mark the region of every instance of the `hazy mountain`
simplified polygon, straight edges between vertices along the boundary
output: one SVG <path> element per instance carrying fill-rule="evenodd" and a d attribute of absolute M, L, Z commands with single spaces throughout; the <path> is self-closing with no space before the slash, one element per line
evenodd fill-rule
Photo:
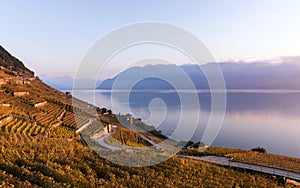
<path fill-rule="evenodd" d="M 238 63 L 224 62 L 219 64 L 222 71 L 227 89 L 300 89 L 300 66 L 295 63 L 288 63 L 272 64 L 264 62 L 248 63 Z M 128 89 L 126 81 L 130 82 L 139 79 L 143 75 L 148 75 L 149 72 L 153 73 L 154 77 L 144 79 L 139 81 L 134 87 L 134 89 L 170 89 L 173 87 L 165 81 L 155 78 L 155 72 L 158 75 L 167 75 L 168 78 L 172 78 L 172 81 L 178 83 L 182 89 L 186 87 L 181 76 L 178 76 L 178 67 L 175 65 L 150 65 L 142 67 L 134 67 L 120 73 L 115 77 L 103 81 L 98 87 L 98 89 L 111 89 L 115 81 L 118 77 L 122 77 L 122 83 L 125 82 L 124 87 L 120 87 L 117 89 Z M 208 82 L 202 70 L 206 72 L 212 72 L 215 64 L 208 63 L 204 65 L 185 65 L 179 66 L 191 79 L 197 89 L 208 89 Z"/>
<path fill-rule="evenodd" d="M 136 84 L 135 89 L 171 89 L 172 87 L 171 85 L 161 79 L 158 79 L 159 75 L 165 75 L 167 74 L 170 79 L 175 80 L 177 79 L 178 75 L 176 75 L 178 68 L 176 65 L 148 65 L 144 67 L 134 67 L 126 70 L 122 72 L 115 77 L 110 79 L 105 80 L 100 84 L 98 88 L 101 89 L 111 89 L 113 84 L 118 77 L 122 83 L 121 83 L 119 88 L 117 89 L 128 89 L 128 84 L 137 80 L 144 77 L 150 73 L 152 77 L 149 77 Z"/>
<path fill-rule="evenodd" d="M 44 74 L 41 74 L 40 77 L 44 82 L 52 87 L 53 87 L 60 90 L 69 90 L 73 89 L 74 78 L 72 78 L 69 76 L 62 76 L 54 77 L 48 76 Z M 96 86 L 98 85 L 102 82 L 98 81 L 96 81 L 92 79 L 82 78 L 76 80 L 76 88 L 79 89 L 95 89 L 95 84 Z"/>
<path fill-rule="evenodd" d="M 2 66 L 7 69 L 18 72 L 18 74 L 32 76 L 34 76 L 34 72 L 30 70 L 19 60 L 13 56 L 6 50 L 0 45 L 0 66 Z M 68 90 L 73 89 L 73 85 L 74 79 L 68 76 L 52 77 L 48 76 L 44 74 L 39 75 L 39 76 L 44 82 L 52 87 L 53 87 L 60 90 Z M 97 86 L 101 83 L 92 79 L 80 78 L 79 80 L 78 78 L 76 83 L 77 89 L 94 89 L 96 85 Z"/>

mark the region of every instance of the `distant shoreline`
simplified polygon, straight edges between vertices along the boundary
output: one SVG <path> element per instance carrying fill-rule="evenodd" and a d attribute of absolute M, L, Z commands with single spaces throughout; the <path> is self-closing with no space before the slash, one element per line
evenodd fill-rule
<path fill-rule="evenodd" d="M 153 89 L 149 90 L 145 89 L 121 90 L 117 90 L 101 89 L 57 89 L 62 92 L 71 91 L 91 91 L 100 92 L 98 91 L 105 92 L 129 92 L 127 91 L 134 92 L 157 92 L 161 93 L 184 92 L 188 92 L 207 93 L 213 92 L 218 93 L 225 93 L 223 92 L 230 93 L 275 93 L 300 93 L 300 90 L 289 90 L 281 89 L 283 90 L 277 89 L 237 89 L 217 90 L 198 89 L 194 90 L 181 90 L 159 89 Z"/>

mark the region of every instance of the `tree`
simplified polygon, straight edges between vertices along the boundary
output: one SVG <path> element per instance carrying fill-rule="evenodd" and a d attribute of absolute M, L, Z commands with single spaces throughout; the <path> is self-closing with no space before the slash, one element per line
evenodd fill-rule
<path fill-rule="evenodd" d="M 102 110 L 101 114 L 103 114 L 107 112 L 107 109 L 106 108 L 102 108 Z"/>
<path fill-rule="evenodd" d="M 261 153 L 266 153 L 266 149 L 262 147 L 258 147 L 260 146 L 257 147 L 250 150 L 253 151 L 255 151 Z"/>

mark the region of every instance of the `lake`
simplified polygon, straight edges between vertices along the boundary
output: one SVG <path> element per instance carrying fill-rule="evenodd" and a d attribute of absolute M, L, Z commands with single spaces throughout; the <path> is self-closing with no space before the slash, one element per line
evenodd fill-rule
<path fill-rule="evenodd" d="M 212 143 L 213 146 L 217 146 L 244 149 L 251 149 L 258 146 L 264 147 L 270 153 L 283 155 L 300 158 L 300 91 L 279 91 L 249 90 L 240 91 L 238 90 L 227 91 L 227 101 L 225 117 L 222 123 L 219 131 L 215 133 L 216 137 Z M 148 124 L 154 126 L 165 134 L 175 139 L 190 138 L 195 141 L 201 141 L 207 126 L 211 113 L 211 93 L 208 91 L 197 91 L 198 101 L 189 100 L 182 104 L 179 96 L 184 96 L 192 99 L 192 92 L 188 91 L 181 91 L 177 92 L 173 91 L 131 91 L 128 96 L 126 91 L 116 91 L 112 92 L 103 90 L 77 90 L 72 92 L 74 96 L 97 106 L 111 109 L 116 113 L 126 114 L 129 113 L 140 118 Z M 183 119 L 178 132 L 177 126 L 178 122 Z M 223 114 L 217 110 L 214 112 L 218 118 L 218 113 Z M 198 119 L 196 126 L 192 125 L 196 119 Z M 219 125 L 209 125 L 216 126 L 216 130 Z M 196 105 L 199 101 L 200 106 Z"/>

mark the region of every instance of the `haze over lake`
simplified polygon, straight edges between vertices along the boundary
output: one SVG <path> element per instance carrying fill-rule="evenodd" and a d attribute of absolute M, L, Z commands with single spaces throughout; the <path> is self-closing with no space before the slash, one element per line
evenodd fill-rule
<path fill-rule="evenodd" d="M 300 91 L 261 90 L 232 90 L 227 92 L 227 108 L 225 118 L 222 126 L 217 136 L 212 145 L 216 146 L 245 149 L 250 149 L 259 146 L 266 148 L 268 153 L 272 153 L 294 157 L 300 157 L 300 139 L 299 135 L 300 129 L 300 119 L 299 115 L 300 111 Z M 112 102 L 121 106 L 129 106 L 131 111 L 122 111 L 122 107 L 117 111 L 113 112 L 125 114 L 130 113 L 136 117 L 142 118 L 142 120 L 169 135 L 175 130 L 179 120 L 182 109 L 189 114 L 192 120 L 194 114 L 201 113 L 197 128 L 191 140 L 200 141 L 202 137 L 210 116 L 211 104 L 211 96 L 209 92 L 204 90 L 197 92 L 199 97 L 200 107 L 194 105 L 193 100 L 183 106 L 181 106 L 178 93 L 173 90 L 155 91 L 131 91 L 128 100 L 119 96 L 123 91 L 113 91 L 118 94 L 112 94 L 111 91 L 101 90 L 77 90 L 74 95 L 79 98 L 97 106 L 112 109 Z M 178 91 L 184 95 L 191 95 L 191 91 Z M 186 129 L 190 128 L 188 123 Z M 149 109 L 150 104 L 151 114 Z M 160 120 L 164 117 L 163 121 Z"/>

